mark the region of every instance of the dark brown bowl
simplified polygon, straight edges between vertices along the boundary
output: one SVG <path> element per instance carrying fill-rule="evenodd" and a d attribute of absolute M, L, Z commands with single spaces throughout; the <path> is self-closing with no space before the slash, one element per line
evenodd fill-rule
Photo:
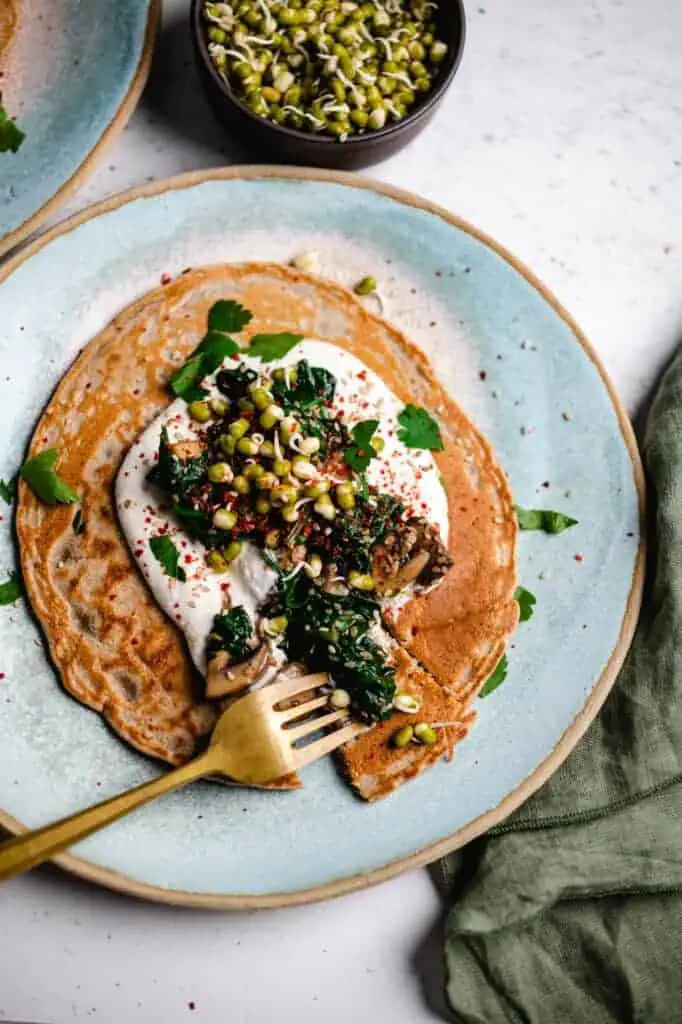
<path fill-rule="evenodd" d="M 342 142 L 327 135 L 318 135 L 278 125 L 254 114 L 234 95 L 213 64 L 209 55 L 202 14 L 204 0 L 191 0 L 191 29 L 201 82 L 218 119 L 229 131 L 238 135 L 240 142 L 260 158 L 272 163 L 285 163 L 346 169 L 358 169 L 387 158 L 408 144 L 427 124 L 441 102 L 459 67 L 465 41 L 465 18 L 462 0 L 441 0 L 437 15 L 439 37 L 448 44 L 448 50 L 432 90 L 421 98 L 402 121 L 362 135 L 352 136 Z"/>

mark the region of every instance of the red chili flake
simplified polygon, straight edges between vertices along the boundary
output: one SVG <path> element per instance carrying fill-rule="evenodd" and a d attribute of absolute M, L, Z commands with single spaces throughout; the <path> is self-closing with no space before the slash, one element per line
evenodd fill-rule
<path fill-rule="evenodd" d="M 154 461 L 158 461 L 159 457 L 159 454 L 157 450 L 155 453 L 154 451 L 153 459 Z"/>
<path fill-rule="evenodd" d="M 131 645 L 136 646 L 139 642 L 137 638 L 136 637 L 132 637 L 130 643 L 131 641 Z"/>
<path fill-rule="evenodd" d="M 357 375 L 359 380 L 366 381 L 367 379 L 367 371 L 365 370 L 361 370 Z"/>
<path fill-rule="evenodd" d="M 0 681 L 4 680 L 6 678 L 6 674 L 4 672 L 0 672 Z"/>
<path fill-rule="evenodd" d="M 479 370 L 479 379 L 484 382 L 487 378 L 487 373 L 485 370 L 481 370 L 480 372 Z"/>
<path fill-rule="evenodd" d="M 166 272 L 162 274 L 161 279 L 161 283 L 162 285 L 166 285 L 170 283 L 172 279 L 171 275 Z"/>
<path fill-rule="evenodd" d="M 152 523 L 152 519 L 150 516 L 146 516 L 144 521 L 146 525 L 147 524 L 151 524 Z"/>
<path fill-rule="evenodd" d="M 189 554 L 188 554 L 184 556 L 184 563 L 188 565 L 192 563 L 193 561 L 193 556 Z"/>
<path fill-rule="evenodd" d="M 240 353 L 234 353 L 229 357 L 234 361 L 239 361 L 240 357 Z"/>
<path fill-rule="evenodd" d="M 575 561 L 578 562 L 583 562 L 584 560 L 584 555 L 581 553 L 576 553 L 574 556 Z"/>
<path fill-rule="evenodd" d="M 225 582 L 220 584 L 220 588 L 222 592 L 226 592 L 230 590 L 230 584 Z"/>

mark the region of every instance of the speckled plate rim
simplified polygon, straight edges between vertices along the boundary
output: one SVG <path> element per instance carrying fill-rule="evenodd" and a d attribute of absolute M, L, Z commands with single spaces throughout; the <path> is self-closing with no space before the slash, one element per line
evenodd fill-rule
<path fill-rule="evenodd" d="M 338 879 L 333 882 L 303 890 L 262 895 L 218 894 L 173 890 L 144 883 L 71 854 L 61 854 L 53 862 L 74 875 L 103 887 L 154 902 L 177 906 L 217 910 L 269 909 L 310 903 L 357 891 L 387 880 L 407 870 L 420 868 L 463 846 L 504 820 L 549 779 L 576 745 L 604 703 L 632 641 L 641 604 L 645 563 L 645 476 L 630 419 L 592 345 L 562 305 L 528 268 L 494 239 L 442 207 L 402 189 L 349 173 L 270 165 L 239 165 L 207 171 L 196 171 L 133 188 L 94 205 L 62 222 L 23 249 L 0 269 L 0 285 L 26 261 L 54 239 L 71 232 L 84 223 L 138 199 L 192 187 L 207 181 L 224 180 L 265 181 L 275 179 L 326 182 L 369 191 L 434 215 L 486 245 L 510 265 L 537 291 L 569 328 L 599 374 L 613 406 L 632 465 L 633 479 L 638 495 L 640 518 L 640 542 L 618 641 L 584 705 L 547 757 L 513 790 L 493 808 L 450 835 L 406 857 L 399 858 L 378 869 Z M 21 822 L 0 809 L 0 824 L 16 835 L 27 829 Z"/>
<path fill-rule="evenodd" d="M 149 8 L 141 56 L 127 92 L 121 104 L 93 147 L 73 173 L 48 200 L 20 225 L 0 238 L 0 258 L 18 245 L 29 236 L 71 196 L 93 170 L 106 149 L 125 126 L 136 107 L 149 76 L 156 37 L 160 22 L 162 0 L 149 0 Z"/>

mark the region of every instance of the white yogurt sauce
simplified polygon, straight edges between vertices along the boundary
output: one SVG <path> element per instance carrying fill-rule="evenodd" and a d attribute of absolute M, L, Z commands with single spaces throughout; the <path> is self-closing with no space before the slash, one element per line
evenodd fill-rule
<path fill-rule="evenodd" d="M 163 427 L 167 429 L 170 443 L 193 439 L 198 435 L 184 399 L 177 399 L 146 429 L 130 449 L 116 480 L 116 502 L 121 526 L 141 570 L 161 607 L 185 634 L 190 652 L 199 672 L 206 672 L 205 646 L 215 615 L 241 604 L 255 623 L 257 611 L 275 582 L 276 574 L 266 565 L 257 546 L 247 542 L 227 573 L 217 575 L 205 564 L 206 547 L 191 537 L 170 512 L 165 495 L 148 481 L 148 475 L 156 460 Z M 378 433 L 386 443 L 380 456 L 370 462 L 366 475 L 369 484 L 400 499 L 412 513 L 426 519 L 437 527 L 445 544 L 449 534 L 447 500 L 433 456 L 430 451 L 408 448 L 397 438 L 398 417 L 404 405 L 377 375 L 353 355 L 327 342 L 306 339 L 294 346 L 283 360 L 262 364 L 260 359 L 244 356 L 242 361 L 258 373 L 292 365 L 303 359 L 334 374 L 337 384 L 334 405 L 349 428 L 364 420 L 379 419 Z M 180 553 L 180 564 L 186 573 L 186 582 L 170 578 L 152 554 L 148 541 L 162 532 L 170 537 Z M 212 396 L 219 395 L 214 375 L 201 384 Z M 236 364 L 227 360 L 227 368 Z"/>

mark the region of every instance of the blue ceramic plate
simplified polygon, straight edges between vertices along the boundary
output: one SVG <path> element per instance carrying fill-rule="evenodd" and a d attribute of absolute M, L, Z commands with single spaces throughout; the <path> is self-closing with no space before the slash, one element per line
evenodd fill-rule
<path fill-rule="evenodd" d="M 520 581 L 537 594 L 537 611 L 511 641 L 509 679 L 493 694 L 478 703 L 479 720 L 450 763 L 441 763 L 388 798 L 370 806 L 357 800 L 327 762 L 306 771 L 304 790 L 287 794 L 234 790 L 204 782 L 150 806 L 83 843 L 60 863 L 101 883 L 155 899 L 212 906 L 276 905 L 319 898 L 366 885 L 455 848 L 504 817 L 546 779 L 575 744 L 605 698 L 631 638 L 642 585 L 640 533 L 641 470 L 629 425 L 591 349 L 551 296 L 496 245 L 450 215 L 410 196 L 348 176 L 292 170 L 239 168 L 156 183 L 100 205 L 50 233 L 13 260 L 0 276 L 0 438 L 0 476 L 12 477 L 46 399 L 78 351 L 123 306 L 187 266 L 248 259 L 287 261 L 300 250 L 318 250 L 322 273 L 349 284 L 369 272 L 378 278 L 386 315 L 424 347 L 447 386 L 492 441 L 519 504 L 561 509 L 581 522 L 558 537 L 528 532 L 520 538 Z M 11 827 L 36 826 L 152 777 L 160 769 L 118 741 L 97 716 L 64 694 L 44 653 L 41 635 L 24 603 L 1 609 L 0 819 Z M 15 565 L 10 510 L 0 532 L 0 574 Z"/>
<path fill-rule="evenodd" d="M 91 170 L 103 146 L 123 126 L 133 110 L 148 74 L 161 0 L 119 0 L 115 3 L 71 0 L 10 0 L 18 9 L 18 22 L 8 49 L 0 56 L 2 102 L 27 135 L 17 154 L 0 154 L 0 254 L 18 243 L 56 209 Z"/>

